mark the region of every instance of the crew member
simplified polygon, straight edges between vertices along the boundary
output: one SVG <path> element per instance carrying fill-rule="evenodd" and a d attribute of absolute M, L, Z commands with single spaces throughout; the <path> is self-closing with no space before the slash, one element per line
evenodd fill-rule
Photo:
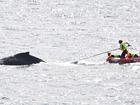
<path fill-rule="evenodd" d="M 121 58 L 125 58 L 125 57 L 128 51 L 127 48 L 128 47 L 131 45 L 127 42 L 124 42 L 121 40 L 119 40 L 120 48 L 121 52 L 122 50 Z"/>
<path fill-rule="evenodd" d="M 127 53 L 126 58 L 138 57 L 138 55 L 136 53 L 128 52 Z"/>
<path fill-rule="evenodd" d="M 112 58 L 120 58 L 120 55 L 114 54 L 116 55 L 112 55 L 109 51 L 107 61 L 108 61 Z"/>

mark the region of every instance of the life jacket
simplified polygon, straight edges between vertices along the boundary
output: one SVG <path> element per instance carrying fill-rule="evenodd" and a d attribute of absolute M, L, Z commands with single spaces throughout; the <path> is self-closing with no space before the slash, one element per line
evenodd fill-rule
<path fill-rule="evenodd" d="M 113 58 L 120 58 L 120 55 L 114 54 L 116 55 L 112 55 Z"/>
<path fill-rule="evenodd" d="M 120 50 L 124 51 L 125 49 L 126 51 L 128 46 L 126 42 L 122 42 L 120 45 Z"/>
<path fill-rule="evenodd" d="M 126 54 L 126 58 L 131 58 L 136 56 L 134 55 L 138 55 L 135 53 L 129 52 Z"/>
<path fill-rule="evenodd" d="M 120 55 L 115 54 L 117 55 L 110 55 L 112 54 L 108 55 L 107 61 L 108 61 L 113 58 L 120 58 Z"/>

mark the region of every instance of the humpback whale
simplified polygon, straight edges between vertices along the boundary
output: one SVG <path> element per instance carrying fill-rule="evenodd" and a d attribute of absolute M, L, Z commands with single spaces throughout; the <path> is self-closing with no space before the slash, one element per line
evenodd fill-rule
<path fill-rule="evenodd" d="M 0 59 L 0 65 L 29 65 L 38 63 L 43 62 L 45 62 L 43 60 L 29 54 L 29 52 L 22 52 L 24 53 L 19 53 L 13 56 L 11 56 L 4 58 Z"/>

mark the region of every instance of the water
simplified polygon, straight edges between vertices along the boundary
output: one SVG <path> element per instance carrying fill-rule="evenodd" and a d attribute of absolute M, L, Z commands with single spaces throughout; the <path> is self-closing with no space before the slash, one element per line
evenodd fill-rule
<path fill-rule="evenodd" d="M 30 66 L 1 66 L 0 73 L 0 104 L 3 105 L 139 105 L 140 103 L 139 99 L 140 95 L 140 63 L 122 65 L 105 63 L 106 55 L 103 55 L 82 61 L 80 61 L 78 65 L 71 64 L 72 61 L 76 61 L 84 57 L 89 56 L 109 50 L 116 48 L 118 48 L 118 40 L 121 39 L 129 42 L 133 46 L 133 50 L 140 51 L 139 44 L 140 23 L 139 18 L 140 17 L 139 10 L 140 1 L 136 0 L 131 1 L 131 0 L 91 0 L 45 0 L 0 0 L 0 49 L 1 47 L 0 58 L 9 56 L 20 52 L 29 51 L 33 55 L 45 60 L 48 63 L 42 63 Z M 120 53 L 119 51 L 112 53 Z"/>

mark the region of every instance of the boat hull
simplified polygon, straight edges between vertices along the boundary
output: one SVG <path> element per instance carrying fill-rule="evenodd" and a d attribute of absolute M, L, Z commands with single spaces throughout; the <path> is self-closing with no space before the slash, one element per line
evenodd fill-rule
<path fill-rule="evenodd" d="M 140 55 L 139 57 L 127 58 L 112 58 L 107 61 L 110 63 L 117 63 L 122 64 L 129 63 L 133 63 L 140 62 Z"/>

